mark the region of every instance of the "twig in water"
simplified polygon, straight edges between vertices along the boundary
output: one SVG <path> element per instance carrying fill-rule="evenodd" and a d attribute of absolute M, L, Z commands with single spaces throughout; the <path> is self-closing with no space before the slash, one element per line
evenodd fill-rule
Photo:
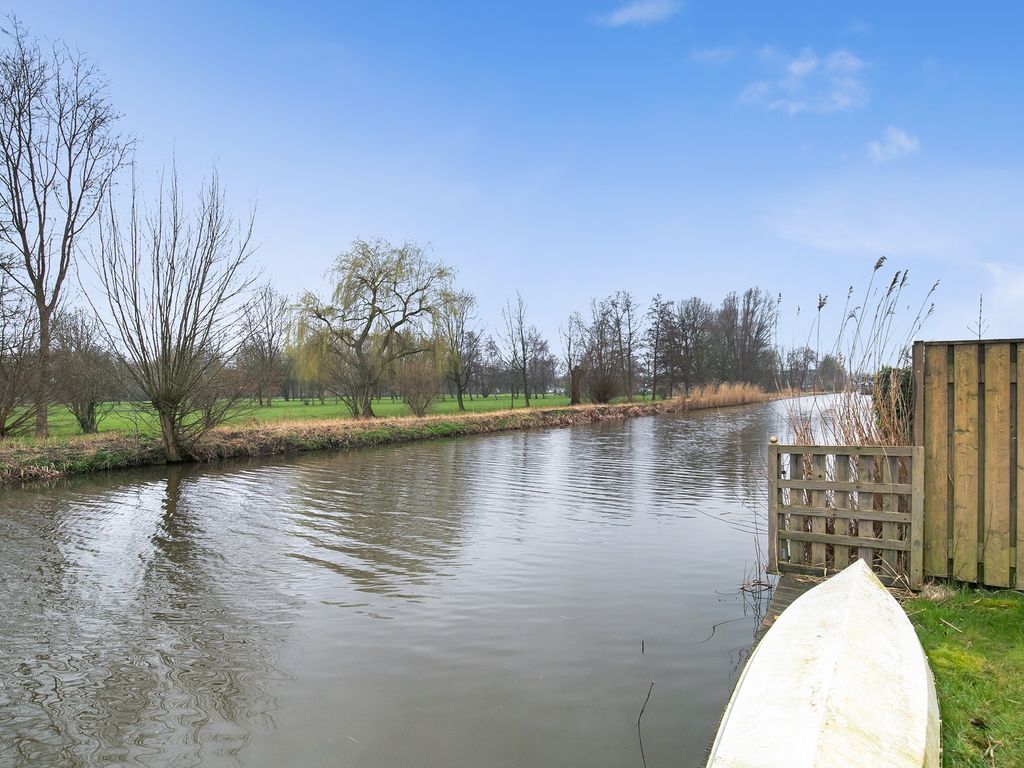
<path fill-rule="evenodd" d="M 656 682 L 652 681 L 649 688 L 647 696 L 643 705 L 642 706 L 638 717 L 637 724 L 639 730 L 641 720 L 650 697 L 655 683 Z"/>

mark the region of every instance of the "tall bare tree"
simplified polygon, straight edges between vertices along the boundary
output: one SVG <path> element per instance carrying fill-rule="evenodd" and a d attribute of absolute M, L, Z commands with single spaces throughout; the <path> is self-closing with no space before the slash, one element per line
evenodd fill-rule
<path fill-rule="evenodd" d="M 447 289 L 441 292 L 441 299 L 435 322 L 443 359 L 445 376 L 455 390 L 459 411 L 465 411 L 464 395 L 474 375 L 473 365 L 479 358 L 480 337 L 475 331 L 476 313 L 476 300 L 472 293 Z"/>
<path fill-rule="evenodd" d="M 540 335 L 534 326 L 527 326 L 526 305 L 521 293 L 517 290 L 517 300 L 514 305 L 508 300 L 502 311 L 504 328 L 501 339 L 502 358 L 510 373 L 520 381 L 523 387 L 525 407 L 530 407 L 529 373 L 532 366 L 535 349 L 534 339 Z"/>
<path fill-rule="evenodd" d="M 651 400 L 657 400 L 659 376 L 667 366 L 669 340 L 671 336 L 673 319 L 671 302 L 662 298 L 661 294 L 657 294 L 651 301 L 647 314 L 647 327 L 644 334 L 645 347 L 651 386 Z"/>
<path fill-rule="evenodd" d="M 287 376 L 285 354 L 290 317 L 290 306 L 287 298 L 278 292 L 271 284 L 267 283 L 258 287 L 244 307 L 242 316 L 244 341 L 239 351 L 238 362 L 246 384 L 260 406 L 271 405 L 274 392 L 281 388 Z"/>
<path fill-rule="evenodd" d="M 325 302 L 311 292 L 301 297 L 298 333 L 300 344 L 312 337 L 326 344 L 326 357 L 340 395 L 357 418 L 373 418 L 372 400 L 384 375 L 403 357 L 424 351 L 418 340 L 427 337 L 426 328 L 439 303 L 439 295 L 451 274 L 449 267 L 429 260 L 420 246 L 410 242 L 397 247 L 382 239 L 369 241 L 356 240 L 349 250 L 339 255 L 331 272 L 336 281 L 331 301 Z"/>
<path fill-rule="evenodd" d="M 200 194 L 194 212 L 186 211 L 176 171 L 167 190 L 162 183 L 155 210 L 145 216 L 139 209 L 136 190 L 132 189 L 130 214 L 123 228 L 111 202 L 101 227 L 96 270 L 105 291 L 108 311 L 107 332 L 116 353 L 157 414 L 168 462 L 177 462 L 191 455 L 200 436 L 230 415 L 245 392 L 228 366 L 244 337 L 240 328 L 241 310 L 254 277 L 247 271 L 252 249 L 253 216 L 236 229 L 215 172 Z"/>
<path fill-rule="evenodd" d="M 578 405 L 582 400 L 581 388 L 583 371 L 582 362 L 585 354 L 586 340 L 586 330 L 581 315 L 577 312 L 573 312 L 560 330 L 564 361 L 566 366 L 567 392 L 570 398 L 570 405 Z"/>
<path fill-rule="evenodd" d="M 37 316 L 37 363 L 35 367 L 35 428 L 37 437 L 47 437 L 51 374 L 52 318 L 61 301 L 65 282 L 79 248 L 79 239 L 95 218 L 115 174 L 124 165 L 132 143 L 118 132 L 119 115 L 108 101 L 106 81 L 89 60 L 60 43 L 45 51 L 14 17 L 5 31 L 10 45 L 0 56 L 0 239 L 18 257 L 2 268 L 31 297 Z"/>

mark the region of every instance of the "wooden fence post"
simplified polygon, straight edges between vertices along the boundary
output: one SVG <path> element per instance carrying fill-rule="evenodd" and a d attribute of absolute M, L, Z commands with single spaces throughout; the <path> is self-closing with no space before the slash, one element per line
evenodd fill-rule
<path fill-rule="evenodd" d="M 779 464 L 779 447 L 776 438 L 772 437 L 768 450 L 768 573 L 778 573 L 778 498 L 779 494 L 778 481 L 780 469 Z"/>

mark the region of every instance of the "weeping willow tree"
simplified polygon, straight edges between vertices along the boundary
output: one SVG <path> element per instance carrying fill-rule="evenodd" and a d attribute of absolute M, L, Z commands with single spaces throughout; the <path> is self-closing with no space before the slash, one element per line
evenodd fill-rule
<path fill-rule="evenodd" d="M 420 340 L 430 338 L 429 327 L 432 315 L 437 311 L 441 294 L 452 273 L 445 265 L 431 261 L 420 247 L 411 242 L 396 247 L 384 239 L 370 241 L 356 240 L 348 250 L 338 256 L 330 273 L 336 283 L 329 302 L 309 292 L 301 298 L 297 338 L 300 346 L 310 345 L 332 381 L 332 386 L 357 418 L 373 418 L 372 399 L 385 375 L 403 358 L 426 351 Z"/>

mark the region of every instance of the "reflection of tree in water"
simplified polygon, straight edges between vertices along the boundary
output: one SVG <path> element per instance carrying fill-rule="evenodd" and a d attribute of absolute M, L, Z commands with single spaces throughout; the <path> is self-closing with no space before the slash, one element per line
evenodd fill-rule
<path fill-rule="evenodd" d="M 467 476 L 477 471 L 466 458 L 471 448 L 463 441 L 445 441 L 354 452 L 333 457 L 327 462 L 309 462 L 297 466 L 296 479 L 288 504 L 297 526 L 295 533 L 310 546 L 291 550 L 291 556 L 329 569 L 346 577 L 360 591 L 409 597 L 410 586 L 422 585 L 443 574 L 444 565 L 455 560 L 463 544 L 464 517 L 469 503 L 466 490 Z"/>
<path fill-rule="evenodd" d="M 226 563 L 215 535 L 232 509 L 222 502 L 215 508 L 202 480 L 189 481 L 187 469 L 170 466 L 166 483 L 136 485 L 134 495 L 105 494 L 84 512 L 54 508 L 53 515 L 66 514 L 68 524 L 48 525 L 46 515 L 35 514 L 34 551 L 20 555 L 14 567 L 27 567 L 31 559 L 63 564 L 46 570 L 44 582 L 30 585 L 18 595 L 29 609 L 11 619 L 28 622 L 13 639 L 14 647 L 0 647 L 0 669 L 7 669 L 18 658 L 14 674 L 0 679 L 12 701 L 1 701 L 0 744 L 16 734 L 12 763 L 60 766 L 143 763 L 185 765 L 232 763 L 255 729 L 270 727 L 274 701 L 269 687 L 278 676 L 271 657 L 284 638 L 277 636 L 287 605 L 256 583 L 257 563 L 239 562 L 250 556 L 243 546 Z M 105 542 L 106 529 L 88 530 L 89 514 L 101 515 L 101 505 L 128 505 L 122 522 L 131 532 Z M 0 763 L 8 759 L 0 748 Z"/>

